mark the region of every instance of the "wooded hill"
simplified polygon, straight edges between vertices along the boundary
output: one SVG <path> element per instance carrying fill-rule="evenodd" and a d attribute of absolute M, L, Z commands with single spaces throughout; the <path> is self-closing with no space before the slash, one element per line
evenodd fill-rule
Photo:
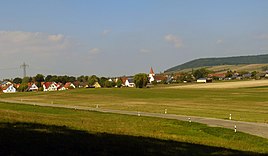
<path fill-rule="evenodd" d="M 165 72 L 174 72 L 179 71 L 185 69 L 203 67 L 207 67 L 223 65 L 232 65 L 251 64 L 264 64 L 268 63 L 268 54 L 264 54 L 266 55 L 261 55 L 243 56 L 230 57 L 214 58 L 202 58 L 193 60 L 180 65 L 175 66 L 166 70 Z"/>

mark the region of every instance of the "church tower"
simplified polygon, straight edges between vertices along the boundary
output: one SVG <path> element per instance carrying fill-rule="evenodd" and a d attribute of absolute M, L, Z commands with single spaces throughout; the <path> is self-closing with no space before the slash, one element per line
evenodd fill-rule
<path fill-rule="evenodd" d="M 151 84 L 154 80 L 155 73 L 154 72 L 152 68 L 153 67 L 151 67 L 149 75 L 149 81 Z"/>

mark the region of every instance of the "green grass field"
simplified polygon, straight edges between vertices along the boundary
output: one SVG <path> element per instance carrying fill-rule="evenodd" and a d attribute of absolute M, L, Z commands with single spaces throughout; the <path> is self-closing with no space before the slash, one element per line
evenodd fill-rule
<path fill-rule="evenodd" d="M 19 100 L 44 103 L 63 104 L 93 107 L 97 105 L 102 108 L 107 108 L 111 109 L 135 111 L 148 112 L 163 113 L 166 108 L 170 114 L 177 114 L 184 115 L 208 117 L 226 119 L 227 119 L 231 113 L 234 120 L 268 123 L 268 87 L 253 87 L 251 88 L 227 89 L 178 89 L 156 88 L 145 89 L 127 88 L 95 89 L 79 89 L 55 92 L 39 92 L 27 93 L 5 94 L 1 94 L 0 98 L 21 101 Z"/>
<path fill-rule="evenodd" d="M 258 137 L 238 132 L 234 134 L 233 130 L 218 128 L 213 128 L 202 124 L 185 122 L 181 121 L 156 118 L 112 114 L 84 111 L 78 111 L 66 109 L 43 107 L 13 104 L 0 102 L 0 155 L 263 155 L 268 154 L 268 139 Z M 29 97 L 38 95 L 41 96 L 52 94 L 54 98 L 58 94 L 68 94 L 72 92 L 64 92 L 58 93 L 30 93 Z M 112 90 L 78 90 L 80 91 L 73 91 L 79 95 L 83 93 L 105 91 L 109 92 Z M 135 100 L 137 95 L 130 96 Z M 22 97 L 28 94 L 24 94 L 19 94 Z M 10 94 L 4 96 L 15 96 Z M 174 95 L 164 95 L 167 96 L 176 96 Z M 146 92 L 150 90 L 142 90 Z"/>

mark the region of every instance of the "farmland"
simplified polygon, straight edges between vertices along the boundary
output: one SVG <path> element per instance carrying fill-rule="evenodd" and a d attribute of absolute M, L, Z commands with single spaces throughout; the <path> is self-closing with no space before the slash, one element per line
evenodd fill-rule
<path fill-rule="evenodd" d="M 217 88 L 213 89 L 187 88 L 160 88 L 142 89 L 128 88 L 96 89 L 79 89 L 60 92 L 39 92 L 27 93 L 5 94 L 0 95 L 0 98 L 19 101 L 31 102 L 60 104 L 91 107 L 95 108 L 97 105 L 101 108 L 120 110 L 139 111 L 144 112 L 163 113 L 166 108 L 170 114 L 174 114 L 194 116 L 208 117 L 224 119 L 228 119 L 230 113 L 233 114 L 233 120 L 267 123 L 268 117 L 268 87 L 264 86 L 257 86 L 259 87 L 235 88 Z"/>
<path fill-rule="evenodd" d="M 195 155 L 221 155 L 225 154 L 234 155 L 247 155 L 268 153 L 267 149 L 268 143 L 267 139 L 254 136 L 240 132 L 234 133 L 232 129 L 227 129 L 216 127 L 209 127 L 199 123 L 140 116 L 134 116 L 65 109 L 24 105 L 0 102 L 0 130 L 1 132 L 0 139 L 5 141 L 0 143 L 0 147 L 6 147 L 0 151 L 0 155 L 15 155 L 19 153 L 24 155 L 28 155 L 32 153 L 37 153 L 41 150 L 47 151 L 42 155 L 53 154 L 74 154 L 85 155 L 89 153 L 96 155 L 125 155 L 125 153 L 131 153 L 134 155 L 187 155 L 191 154 Z M 62 104 L 69 106 L 82 106 L 94 108 L 98 107 L 105 109 L 160 113 L 164 113 L 165 108 L 171 114 L 208 117 L 223 119 L 228 119 L 230 113 L 232 113 L 233 120 L 266 123 L 268 119 L 268 87 L 264 84 L 247 87 L 221 88 L 200 88 L 196 87 L 150 88 L 144 89 L 128 88 L 82 89 L 54 92 L 27 92 L 11 94 L 0 94 L 0 100 L 11 100 L 19 102 L 48 103 L 56 106 Z M 29 152 L 28 143 L 36 149 Z M 8 153 L 11 151 L 15 153 Z"/>

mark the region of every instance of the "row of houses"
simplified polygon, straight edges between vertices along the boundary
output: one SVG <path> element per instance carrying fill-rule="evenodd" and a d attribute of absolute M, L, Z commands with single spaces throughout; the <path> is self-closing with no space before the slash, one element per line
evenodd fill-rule
<path fill-rule="evenodd" d="M 39 87 L 38 88 L 37 83 L 28 83 L 27 88 L 25 91 L 59 91 L 66 90 L 72 88 L 72 89 L 77 88 L 99 88 L 102 86 L 97 82 L 95 82 L 95 84 L 90 86 L 88 83 L 81 83 L 77 81 L 73 83 L 69 82 L 68 82 L 65 84 L 53 82 L 42 82 L 41 85 L 43 87 Z M 150 71 L 148 75 L 148 79 L 149 83 L 153 83 L 154 82 L 158 83 L 163 82 L 170 81 L 174 78 L 169 76 L 160 74 L 156 75 L 151 67 Z M 6 81 L 5 81 L 0 84 L 0 90 L 5 93 L 12 93 L 17 91 L 21 84 L 14 84 L 10 82 Z M 133 76 L 125 76 L 121 77 L 107 80 L 109 81 L 117 83 L 118 79 L 122 81 L 122 87 L 135 87 L 134 78 Z"/>
<path fill-rule="evenodd" d="M 42 85 L 42 91 L 55 91 L 60 90 L 58 91 L 65 90 L 72 88 L 76 88 L 74 84 L 70 82 L 67 83 L 63 85 L 64 84 L 53 82 L 43 82 Z M 18 88 L 19 88 L 21 84 L 14 84 L 10 82 L 6 81 L 5 81 L 0 84 L 0 89 L 1 89 L 3 93 L 12 93 L 16 92 Z M 28 83 L 26 88 L 25 91 L 38 91 L 40 89 L 37 85 L 36 83 Z"/>

